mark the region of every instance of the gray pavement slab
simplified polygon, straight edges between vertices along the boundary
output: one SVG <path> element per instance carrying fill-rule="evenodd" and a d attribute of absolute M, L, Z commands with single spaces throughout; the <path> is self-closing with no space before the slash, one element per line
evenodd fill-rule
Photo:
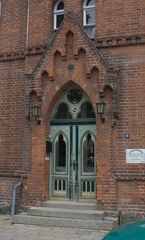
<path fill-rule="evenodd" d="M 56 227 L 48 227 L 31 225 L 17 224 L 11 224 L 11 217 L 8 215 L 0 215 L 0 240 L 100 240 L 108 233 L 105 231 L 101 231 L 81 229 L 70 228 Z"/>

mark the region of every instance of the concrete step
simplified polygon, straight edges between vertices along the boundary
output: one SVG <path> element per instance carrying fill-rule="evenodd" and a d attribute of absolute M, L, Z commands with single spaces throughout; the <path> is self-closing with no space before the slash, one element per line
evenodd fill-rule
<path fill-rule="evenodd" d="M 12 216 L 12 223 L 21 224 L 35 225 L 39 225 L 53 227 L 59 227 L 74 228 L 83 229 L 100 230 L 104 230 L 108 231 L 112 229 L 115 225 L 114 221 L 100 220 L 93 220 L 75 219 L 75 222 L 74 219 L 62 218 L 45 217 L 41 216 L 32 216 L 28 215 L 25 213 L 20 213 L 22 214 Z"/>
<path fill-rule="evenodd" d="M 61 208 L 57 208 L 39 207 L 31 207 L 28 211 L 28 215 L 37 216 L 49 217 L 60 218 L 77 219 L 94 220 L 103 220 L 105 216 L 105 212 L 100 210 L 87 210 L 73 209 Z"/>
<path fill-rule="evenodd" d="M 28 209 L 27 213 L 20 213 L 22 214 L 12 216 L 12 223 L 16 223 L 36 225 L 40 225 L 54 227 L 80 228 L 81 229 L 103 230 L 107 230 L 108 231 L 115 227 L 117 223 L 117 219 L 111 217 L 109 217 L 113 215 L 107 215 L 104 211 L 100 210 L 98 210 L 96 204 L 94 203 L 89 203 L 62 201 L 48 201 L 44 203 L 43 202 L 43 207 L 32 207 Z"/>
<path fill-rule="evenodd" d="M 44 207 L 53 208 L 73 209 L 88 210 L 95 210 L 100 208 L 95 204 L 97 203 L 88 203 L 80 202 L 64 201 L 47 201 L 43 203 L 43 205 Z"/>

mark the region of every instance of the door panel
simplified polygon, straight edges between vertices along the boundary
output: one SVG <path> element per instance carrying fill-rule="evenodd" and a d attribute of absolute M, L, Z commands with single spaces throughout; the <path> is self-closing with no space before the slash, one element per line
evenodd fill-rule
<path fill-rule="evenodd" d="M 79 147 L 80 151 L 79 156 L 79 187 L 80 193 L 79 198 L 91 199 L 96 198 L 96 147 L 95 149 L 96 143 L 96 136 L 95 138 L 96 130 L 96 126 L 94 125 L 80 125 L 79 128 Z"/>
<path fill-rule="evenodd" d="M 52 150 L 52 152 L 50 156 L 50 196 L 53 197 L 63 197 L 68 198 L 68 185 L 69 177 L 68 179 L 70 168 L 70 127 L 68 126 L 52 126 L 51 129 Z"/>
<path fill-rule="evenodd" d="M 72 200 L 86 199 L 90 199 L 95 198 L 96 194 L 95 180 L 96 176 L 95 149 L 96 142 L 95 137 L 96 128 L 95 125 L 73 125 L 63 125 L 51 126 L 51 137 L 53 149 L 50 158 L 50 197 L 61 197 L 66 198 Z"/>
<path fill-rule="evenodd" d="M 54 144 L 54 157 L 55 161 L 54 162 L 54 167 L 55 165 L 54 169 L 56 173 L 65 173 L 67 172 L 67 168 L 68 152 L 68 139 L 66 138 L 64 133 L 62 132 L 58 134 L 55 139 Z"/>

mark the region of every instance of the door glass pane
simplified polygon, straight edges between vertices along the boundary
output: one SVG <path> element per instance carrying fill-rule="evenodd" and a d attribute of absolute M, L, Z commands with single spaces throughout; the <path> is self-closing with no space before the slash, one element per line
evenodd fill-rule
<path fill-rule="evenodd" d="M 94 159 L 95 155 L 94 140 L 93 142 L 92 138 L 90 134 L 87 134 L 86 138 L 85 136 L 85 141 L 83 141 L 83 172 L 94 172 Z"/>
<path fill-rule="evenodd" d="M 86 102 L 82 104 L 80 113 L 78 114 L 78 118 L 95 118 L 95 112 L 94 112 L 92 104 L 88 102 Z"/>
<path fill-rule="evenodd" d="M 59 171 L 64 172 L 66 169 L 66 144 L 64 140 L 64 138 L 62 134 L 60 134 L 56 143 L 56 149 L 55 147 L 56 153 L 56 171 Z"/>
<path fill-rule="evenodd" d="M 75 88 L 73 89 L 72 89 L 68 92 L 67 97 L 67 98 L 69 101 L 70 102 L 73 104 L 76 104 L 81 101 L 82 97 L 82 93 L 79 89 Z"/>
<path fill-rule="evenodd" d="M 71 119 L 72 117 L 68 110 L 68 106 L 64 103 L 62 103 L 58 106 L 57 110 L 56 115 L 55 113 L 54 119 Z"/>

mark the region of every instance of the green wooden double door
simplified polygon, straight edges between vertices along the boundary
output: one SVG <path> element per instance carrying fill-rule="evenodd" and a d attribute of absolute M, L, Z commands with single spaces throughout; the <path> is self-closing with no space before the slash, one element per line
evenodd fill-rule
<path fill-rule="evenodd" d="M 96 126 L 94 122 L 84 122 L 86 121 L 79 122 L 74 120 L 72 121 L 62 121 L 62 123 L 52 124 L 50 133 L 51 137 L 52 145 L 52 151 L 50 157 L 50 181 L 49 192 L 50 198 L 57 198 L 69 199 L 75 201 L 82 199 L 96 199 Z"/>

